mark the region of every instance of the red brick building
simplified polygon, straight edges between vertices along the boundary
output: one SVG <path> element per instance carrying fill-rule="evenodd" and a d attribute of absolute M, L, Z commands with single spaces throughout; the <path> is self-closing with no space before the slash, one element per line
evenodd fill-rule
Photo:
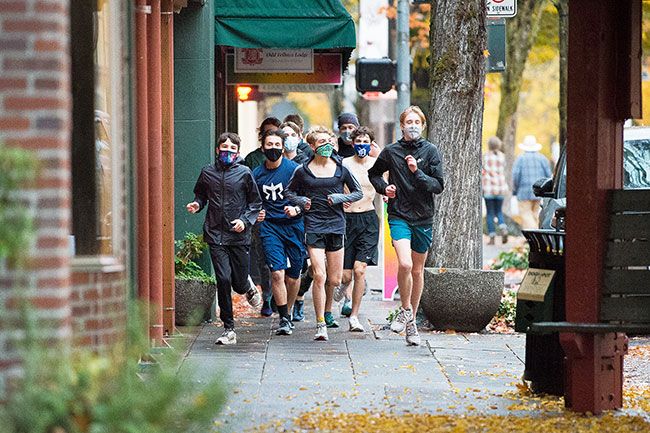
<path fill-rule="evenodd" d="M 129 180 L 128 156 L 131 148 L 130 102 L 130 12 L 126 1 L 108 0 L 92 2 L 80 0 L 1 0 L 0 5 L 0 143 L 8 147 L 17 147 L 31 151 L 38 164 L 38 174 L 34 184 L 19 192 L 34 219 L 35 233 L 33 244 L 28 246 L 27 270 L 15 270 L 7 260 L 0 260 L 0 396 L 4 391 L 6 380 L 18 371 L 19 359 L 13 343 L 17 296 L 24 295 L 32 301 L 41 329 L 46 336 L 103 350 L 120 339 L 124 332 L 128 286 Z"/>

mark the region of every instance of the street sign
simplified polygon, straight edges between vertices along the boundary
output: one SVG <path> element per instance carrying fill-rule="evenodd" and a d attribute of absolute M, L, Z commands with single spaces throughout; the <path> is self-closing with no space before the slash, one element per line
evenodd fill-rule
<path fill-rule="evenodd" d="M 517 0 L 486 0 L 487 16 L 490 17 L 499 17 L 503 18 L 514 17 L 517 12 Z"/>

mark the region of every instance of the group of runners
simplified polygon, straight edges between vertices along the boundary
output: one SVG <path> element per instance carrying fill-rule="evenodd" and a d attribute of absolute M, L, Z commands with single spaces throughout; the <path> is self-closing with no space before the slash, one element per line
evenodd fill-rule
<path fill-rule="evenodd" d="M 434 196 L 444 190 L 442 161 L 437 147 L 421 136 L 426 125 L 424 113 L 417 107 L 412 105 L 400 115 L 403 138 L 379 151 L 372 129 L 360 125 L 356 115 L 345 112 L 338 117 L 339 138 L 325 127 L 315 126 L 303 137 L 303 122 L 299 115 L 290 115 L 282 122 L 272 117 L 265 119 L 259 129 L 260 147 L 247 155 L 245 162 L 240 155 L 240 139 L 235 133 L 225 132 L 217 140 L 217 161 L 203 168 L 194 188 L 195 198 L 186 208 L 192 214 L 208 207 L 204 227 L 204 239 L 208 244 L 217 282 L 217 298 L 224 330 L 215 344 L 236 344 L 236 335 L 234 325 L 231 290 L 246 296 L 249 303 L 267 317 L 272 314 L 271 298 L 279 315 L 276 335 L 291 335 L 296 322 L 304 320 L 304 293 L 310 284 L 301 283 L 301 275 L 311 280 L 316 326 L 315 340 L 328 341 L 328 329 L 340 326 L 332 312 L 333 303 L 345 299 L 341 314 L 349 317 L 349 331 L 365 332 L 358 315 L 366 288 L 365 275 L 367 267 L 378 263 L 379 220 L 374 206 L 377 192 L 387 199 L 390 234 L 398 259 L 398 283 L 401 306 L 390 328 L 395 332 L 405 332 L 407 345 L 420 345 L 420 339 L 415 321 L 423 285 L 423 268 L 432 239 Z M 260 294 L 251 277 L 255 276 L 263 290 Z"/>

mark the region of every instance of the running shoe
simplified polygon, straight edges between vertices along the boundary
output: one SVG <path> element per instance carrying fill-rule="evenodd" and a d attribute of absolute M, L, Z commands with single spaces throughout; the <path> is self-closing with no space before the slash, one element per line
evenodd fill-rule
<path fill-rule="evenodd" d="M 350 316 L 349 321 L 349 331 L 352 332 L 365 332 L 365 330 L 361 324 L 357 316 Z"/>
<path fill-rule="evenodd" d="M 330 312 L 325 312 L 324 315 L 325 322 L 327 327 L 330 328 L 338 328 L 339 326 L 338 322 L 334 319 L 333 314 Z"/>
<path fill-rule="evenodd" d="M 252 286 L 246 293 L 245 295 L 248 302 L 255 310 L 261 310 L 261 309 L 263 302 L 262 298 L 259 292 L 255 286 Z"/>
<path fill-rule="evenodd" d="M 303 321 L 305 317 L 304 316 L 304 301 L 302 300 L 298 300 L 294 303 L 292 315 L 292 320 L 295 322 Z"/>
<path fill-rule="evenodd" d="M 291 335 L 292 333 L 292 327 L 290 322 L 287 318 L 283 317 L 282 317 L 279 322 L 279 326 L 276 331 L 276 335 Z"/>
<path fill-rule="evenodd" d="M 273 313 L 271 306 L 271 304 L 270 299 L 268 300 L 264 300 L 263 303 L 260 314 L 266 317 L 270 317 Z"/>
<path fill-rule="evenodd" d="M 405 309 L 401 306 L 397 315 L 390 325 L 391 331 L 396 332 L 394 333 L 399 333 L 403 332 L 406 326 L 407 322 L 412 321 L 413 319 L 413 314 L 411 309 Z"/>
<path fill-rule="evenodd" d="M 406 323 L 406 339 L 407 345 L 412 346 L 420 346 L 421 340 L 417 328 L 417 326 L 414 319 Z"/>
<path fill-rule="evenodd" d="M 229 345 L 236 344 L 237 340 L 236 339 L 236 334 L 234 330 L 235 329 L 231 329 L 225 328 L 221 336 L 216 340 L 215 344 L 220 345 Z"/>
<path fill-rule="evenodd" d="M 334 288 L 333 297 L 334 302 L 339 302 L 345 297 L 348 285 L 349 284 L 340 284 Z"/>
<path fill-rule="evenodd" d="M 318 323 L 317 326 L 317 331 L 315 335 L 314 340 L 319 341 L 326 341 L 328 340 L 328 336 L 327 327 L 325 323 Z"/>
<path fill-rule="evenodd" d="M 341 310 L 341 315 L 345 317 L 350 317 L 350 316 L 352 312 L 352 303 L 351 299 L 345 298 Z"/>

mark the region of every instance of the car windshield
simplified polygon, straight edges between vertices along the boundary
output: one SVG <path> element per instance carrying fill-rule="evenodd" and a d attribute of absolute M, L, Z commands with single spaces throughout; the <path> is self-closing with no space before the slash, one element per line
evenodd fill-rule
<path fill-rule="evenodd" d="M 650 188 L 650 139 L 640 139 L 638 140 L 631 140 L 625 141 L 624 148 L 624 188 L 636 189 L 641 188 Z"/>

